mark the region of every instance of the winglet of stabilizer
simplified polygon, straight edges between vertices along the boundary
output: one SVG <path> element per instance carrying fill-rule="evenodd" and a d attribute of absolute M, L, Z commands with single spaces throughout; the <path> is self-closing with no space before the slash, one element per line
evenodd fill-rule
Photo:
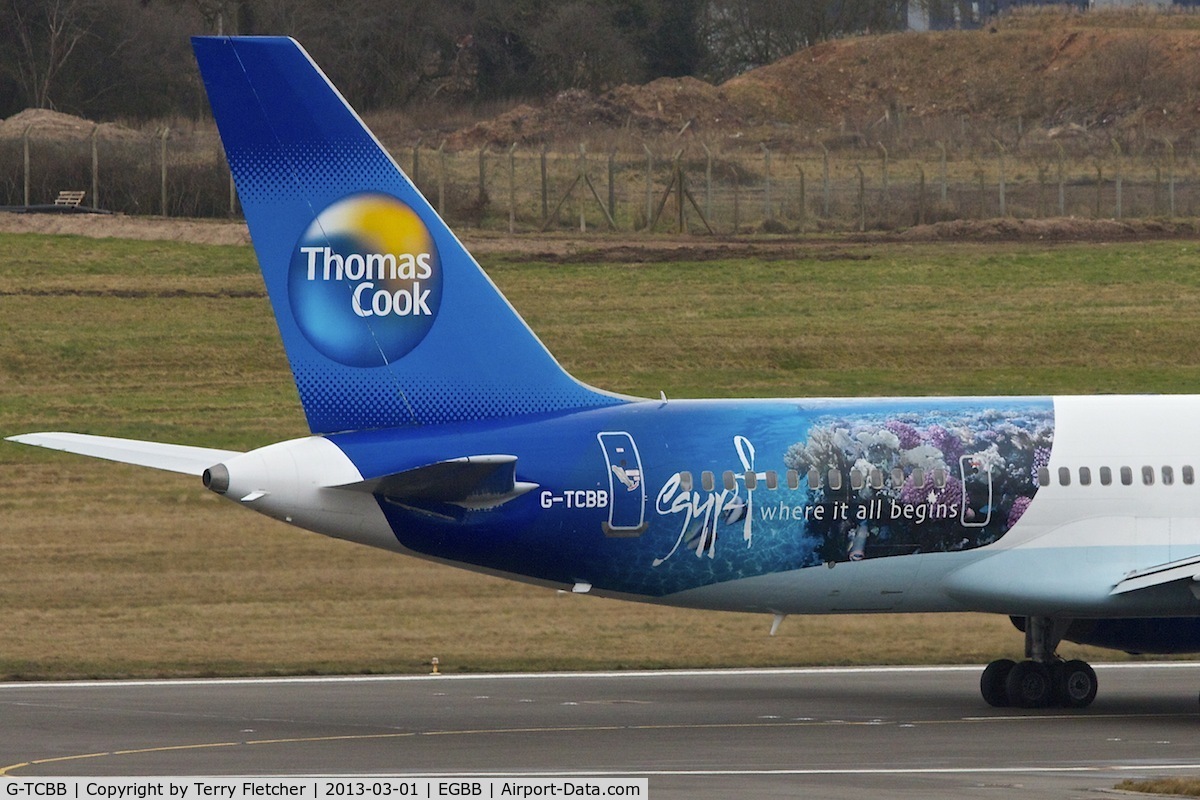
<path fill-rule="evenodd" d="M 185 474 L 201 476 L 207 468 L 236 456 L 239 452 L 207 448 L 65 432 L 39 432 L 7 437 L 8 441 L 146 467 Z"/>

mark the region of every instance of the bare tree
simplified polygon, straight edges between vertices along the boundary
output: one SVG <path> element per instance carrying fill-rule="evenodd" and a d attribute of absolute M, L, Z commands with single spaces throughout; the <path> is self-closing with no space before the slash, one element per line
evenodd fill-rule
<path fill-rule="evenodd" d="M 55 81 L 83 39 L 89 34 L 94 4 L 93 0 L 9 0 L 9 33 L 15 54 L 15 60 L 11 67 L 29 106 L 41 108 L 54 108 L 53 95 Z"/>
<path fill-rule="evenodd" d="M 589 89 L 604 89 L 620 83 L 637 81 L 643 76 L 641 60 L 633 45 L 616 26 L 604 9 L 593 4 L 576 0 L 550 9 L 541 24 L 531 32 L 530 41 L 539 63 L 544 85 L 554 89 L 582 88 Z"/>
<path fill-rule="evenodd" d="M 720 81 L 750 69 L 770 63 L 801 49 L 834 37 L 867 32 L 881 32 L 900 28 L 903 23 L 904 0 L 713 0 L 706 5 L 701 33 L 708 53 L 707 73 L 711 79 Z"/>

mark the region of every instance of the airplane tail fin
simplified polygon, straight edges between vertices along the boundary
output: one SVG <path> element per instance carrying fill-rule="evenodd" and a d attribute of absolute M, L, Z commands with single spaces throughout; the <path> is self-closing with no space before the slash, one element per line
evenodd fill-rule
<path fill-rule="evenodd" d="M 193 45 L 310 429 L 315 433 L 496 418 L 616 404 L 624 399 L 584 386 L 562 369 L 306 52 L 292 39 L 280 37 L 195 37 Z"/>

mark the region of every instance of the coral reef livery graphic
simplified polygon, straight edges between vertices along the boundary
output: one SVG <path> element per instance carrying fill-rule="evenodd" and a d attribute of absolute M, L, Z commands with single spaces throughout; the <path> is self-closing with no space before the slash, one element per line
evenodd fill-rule
<path fill-rule="evenodd" d="M 660 488 L 653 511 L 670 521 L 671 538 L 650 539 L 659 551 L 647 552 L 667 591 L 771 572 L 902 555 L 970 550 L 998 542 L 1020 519 L 1038 490 L 1038 471 L 1048 463 L 1054 437 L 1054 410 L 1050 400 L 994 401 L 934 400 L 914 410 L 897 401 L 865 401 L 829 411 L 815 401 L 789 425 L 761 429 L 748 423 L 727 454 L 732 482 L 712 481 L 708 487 L 683 481 L 682 472 L 671 475 Z M 771 489 L 767 471 L 790 470 L 794 484 L 778 471 Z M 696 558 L 679 558 L 688 551 Z"/>
<path fill-rule="evenodd" d="M 973 549 L 998 541 L 1019 519 L 1037 490 L 1037 469 L 1048 461 L 1053 437 L 1053 409 L 1032 407 L 934 410 L 922 413 L 864 415 L 816 420 L 806 439 L 790 446 L 784 456 L 784 465 L 803 474 L 817 468 L 821 480 L 806 492 L 805 529 L 814 546 L 812 561 L 860 560 L 871 557 Z M 790 516 L 782 505 L 775 513 L 779 518 Z"/>
<path fill-rule="evenodd" d="M 433 325 L 442 296 L 442 272 L 436 246 L 425 224 L 411 208 L 394 197 L 374 192 L 348 196 L 328 206 L 314 219 L 298 241 L 289 268 L 289 298 L 294 319 L 308 341 L 324 356 L 351 367 L 377 367 L 405 356 L 423 340 Z"/>

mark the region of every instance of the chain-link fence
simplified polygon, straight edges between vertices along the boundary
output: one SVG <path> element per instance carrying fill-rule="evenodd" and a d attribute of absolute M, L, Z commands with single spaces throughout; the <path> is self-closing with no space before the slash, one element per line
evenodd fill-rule
<path fill-rule="evenodd" d="M 1196 216 L 1200 207 L 1200 172 L 1192 146 L 1182 153 L 1167 140 L 1147 140 L 1130 151 L 1113 142 L 1109 147 L 1071 150 L 1049 139 L 1008 149 L 997 138 L 977 148 L 909 142 L 894 155 L 882 142 L 870 147 L 858 137 L 849 146 L 796 149 L 770 148 L 718 150 L 697 142 L 620 148 L 604 153 L 589 152 L 583 144 L 573 149 L 485 148 L 469 152 L 409 145 L 394 147 L 392 153 L 450 225 L 516 232 L 555 230 L 686 231 L 694 233 L 798 232 L 822 230 L 888 230 L 943 220 L 1005 217 L 1162 218 Z M 61 190 L 86 190 L 84 205 L 121 213 L 195 217 L 231 217 L 240 212 L 215 132 L 161 130 L 154 134 L 93 135 L 73 138 L 41 136 L 33 125 L 19 138 L 0 138 L 0 206 L 51 204 Z"/>

